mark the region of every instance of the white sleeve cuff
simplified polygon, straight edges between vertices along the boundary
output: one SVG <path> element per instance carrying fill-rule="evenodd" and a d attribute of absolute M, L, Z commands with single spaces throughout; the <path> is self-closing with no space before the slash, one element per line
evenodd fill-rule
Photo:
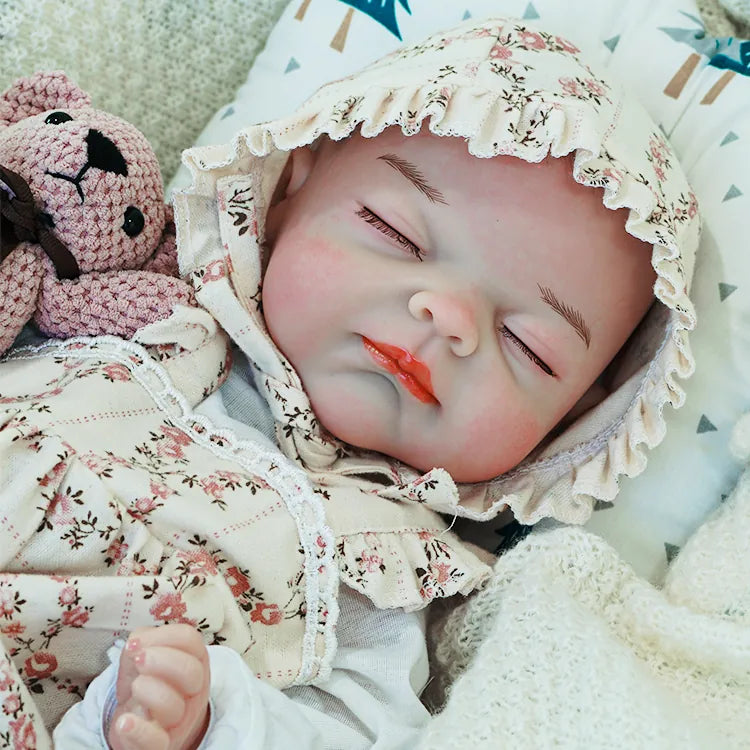
<path fill-rule="evenodd" d="M 211 668 L 210 723 L 199 750 L 288 750 L 331 750 L 343 748 L 350 750 L 406 750 L 414 747 L 430 716 L 417 697 L 427 680 L 428 666 L 422 613 L 405 613 L 401 610 L 377 610 L 368 599 L 342 586 L 339 598 L 341 610 L 337 631 L 338 647 L 330 677 L 320 686 L 295 686 L 282 691 L 256 678 L 239 655 L 227 647 L 208 647 Z M 106 729 L 115 707 L 115 689 L 121 644 L 109 650 L 111 666 L 91 683 L 84 699 L 66 714 L 54 734 L 56 749 L 107 748 Z"/>
<path fill-rule="evenodd" d="M 319 747 L 319 736 L 317 731 L 289 698 L 280 691 L 256 679 L 237 653 L 226 647 L 214 646 L 208 649 L 211 668 L 211 684 L 209 704 L 210 721 L 199 750 L 225 750 L 230 747 L 237 750 L 281 750 L 289 747 L 310 748 Z M 108 651 L 110 666 L 91 683 L 83 700 L 69 710 L 55 729 L 54 744 L 56 750 L 80 750 L 84 748 L 108 748 L 107 733 L 116 705 L 116 685 L 119 654 L 124 642 L 119 642 Z"/>

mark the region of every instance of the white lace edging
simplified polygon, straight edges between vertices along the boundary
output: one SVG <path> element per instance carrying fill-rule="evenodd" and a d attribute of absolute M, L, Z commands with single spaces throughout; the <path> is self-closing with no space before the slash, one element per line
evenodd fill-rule
<path fill-rule="evenodd" d="M 194 413 L 165 370 L 141 345 L 112 336 L 78 337 L 61 342 L 57 341 L 19 348 L 6 357 L 5 361 L 60 355 L 90 358 L 98 357 L 124 365 L 135 379 L 149 394 L 156 405 L 196 443 L 223 459 L 240 464 L 246 471 L 261 478 L 281 496 L 296 525 L 303 551 L 307 606 L 300 672 L 292 684 L 308 684 L 324 680 L 329 677 L 336 648 L 335 629 L 339 612 L 337 599 L 338 567 L 334 556 L 335 542 L 333 532 L 327 524 L 322 501 L 315 493 L 306 474 L 280 452 L 271 452 L 250 441 L 242 440 L 228 429 L 216 429 L 210 420 L 203 415 Z M 323 634 L 324 648 L 322 655 L 317 654 L 316 642 L 319 634 Z M 325 542 L 325 550 L 319 554 L 319 537 Z"/>

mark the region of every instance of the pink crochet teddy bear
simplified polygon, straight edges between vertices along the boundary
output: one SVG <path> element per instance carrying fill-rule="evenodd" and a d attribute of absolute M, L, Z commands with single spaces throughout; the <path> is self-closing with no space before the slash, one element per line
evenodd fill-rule
<path fill-rule="evenodd" d="M 139 327 L 169 316 L 175 303 L 192 304 L 195 300 L 190 286 L 179 279 L 172 212 L 164 203 L 162 181 L 157 159 L 145 137 L 129 123 L 91 106 L 89 97 L 59 71 L 19 79 L 0 98 L 0 355 L 8 349 L 26 322 L 33 317 L 41 332 L 52 337 L 109 334 L 130 338 Z"/>

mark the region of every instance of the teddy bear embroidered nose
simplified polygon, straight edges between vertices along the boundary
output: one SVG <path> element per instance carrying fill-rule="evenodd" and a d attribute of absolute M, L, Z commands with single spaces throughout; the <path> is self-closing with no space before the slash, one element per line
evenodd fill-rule
<path fill-rule="evenodd" d="M 115 143 L 105 136 L 98 130 L 90 129 L 86 139 L 88 153 L 89 165 L 107 172 L 113 172 L 123 176 L 127 176 L 127 165 L 124 158 Z"/>
<path fill-rule="evenodd" d="M 76 176 L 72 177 L 58 172 L 46 171 L 48 175 L 71 182 L 75 185 L 82 203 L 84 202 L 84 194 L 80 183 L 88 168 L 94 167 L 106 172 L 110 172 L 127 177 L 127 164 L 122 154 L 114 142 L 97 130 L 90 129 L 85 139 L 87 146 L 87 161 Z"/>

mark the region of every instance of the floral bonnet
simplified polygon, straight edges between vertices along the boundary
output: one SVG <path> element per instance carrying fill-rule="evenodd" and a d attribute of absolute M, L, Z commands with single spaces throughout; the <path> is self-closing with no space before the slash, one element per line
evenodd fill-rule
<path fill-rule="evenodd" d="M 174 196 L 181 269 L 194 285 L 198 299 L 245 352 L 255 368 L 256 384 L 266 395 L 277 423 L 277 434 L 282 449 L 322 482 L 357 482 L 388 499 L 421 502 L 438 511 L 484 521 L 509 505 L 518 521 L 529 524 L 547 516 L 571 523 L 585 522 L 597 500 L 612 501 L 617 494 L 619 477 L 639 475 L 647 464 L 647 452 L 665 437 L 664 406 L 681 407 L 685 395 L 680 383 L 695 369 L 687 338 L 696 321 L 688 292 L 700 230 L 696 200 L 668 142 L 640 104 L 623 87 L 589 66 L 572 43 L 516 19 L 495 19 L 482 22 L 472 21 L 391 54 L 353 76 L 325 85 L 290 116 L 242 129 L 229 144 L 189 149 L 183 157 L 192 175 L 192 186 Z M 625 229 L 652 247 L 656 302 L 619 356 L 615 387 L 606 398 L 554 438 L 550 438 L 514 469 L 488 482 L 457 485 L 443 468 L 422 474 L 394 460 L 355 449 L 331 438 L 319 427 L 297 374 L 269 338 L 262 316 L 263 226 L 266 208 L 291 149 L 314 143 L 322 134 L 338 141 L 358 129 L 363 137 L 374 137 L 390 126 L 399 126 L 407 136 L 427 127 L 434 135 L 463 137 L 470 153 L 478 157 L 512 155 L 530 162 L 573 154 L 573 176 L 578 182 L 598 190 L 607 209 L 628 208 Z"/>

